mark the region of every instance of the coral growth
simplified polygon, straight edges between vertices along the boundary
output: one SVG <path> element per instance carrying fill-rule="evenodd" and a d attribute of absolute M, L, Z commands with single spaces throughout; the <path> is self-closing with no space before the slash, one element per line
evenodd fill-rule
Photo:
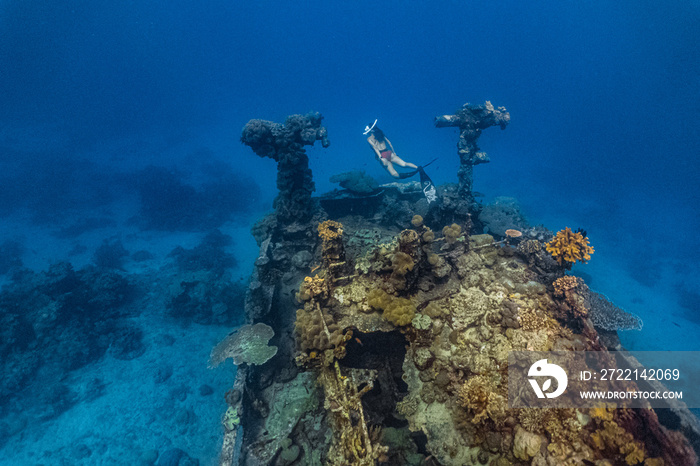
<path fill-rule="evenodd" d="M 383 311 L 383 317 L 394 325 L 399 326 L 404 326 L 409 324 L 414 319 L 416 310 L 415 306 L 409 299 L 401 298 L 397 298 L 380 289 L 373 289 L 368 294 L 367 299 L 369 306 L 374 309 Z"/>
<path fill-rule="evenodd" d="M 573 276 L 563 276 L 553 282 L 554 296 L 563 299 L 559 306 L 561 313 L 557 318 L 588 318 L 595 327 L 608 331 L 629 330 L 641 330 L 643 323 L 640 317 L 627 312 L 616 306 L 602 294 L 590 290 L 581 278 Z"/>
<path fill-rule="evenodd" d="M 273 329 L 267 325 L 262 323 L 258 323 L 254 325 L 244 325 L 223 340 L 212 350 L 209 363 L 209 367 L 216 367 L 229 357 L 233 359 L 234 364 L 239 365 L 244 363 L 262 365 L 273 357 L 277 352 L 278 348 L 274 346 L 268 346 L 268 342 L 274 335 Z"/>
<path fill-rule="evenodd" d="M 449 226 L 445 226 L 442 231 L 444 237 L 447 244 L 454 244 L 457 240 L 461 234 L 461 226 L 453 223 L 453 224 Z"/>
<path fill-rule="evenodd" d="M 566 276 L 556 279 L 553 284 L 556 296 L 564 296 L 567 291 L 574 290 L 582 284 L 582 280 L 575 276 Z"/>
<path fill-rule="evenodd" d="M 584 237 L 581 232 L 574 232 L 568 227 L 563 230 L 559 231 L 551 241 L 546 244 L 546 249 L 557 261 L 561 265 L 569 267 L 577 261 L 585 262 L 591 259 L 590 255 L 594 253 L 594 249 L 590 246 L 588 237 Z"/>
<path fill-rule="evenodd" d="M 318 233 L 320 238 L 325 242 L 330 242 L 342 237 L 343 231 L 342 225 L 338 222 L 330 220 L 326 220 L 318 225 Z"/>
<path fill-rule="evenodd" d="M 378 288 L 375 288 L 370 291 L 367 296 L 367 301 L 370 307 L 374 309 L 382 311 L 388 307 L 391 302 L 393 297 L 383 290 Z"/>
<path fill-rule="evenodd" d="M 343 225 L 337 221 L 327 220 L 318 225 L 318 234 L 322 241 L 322 256 L 324 265 L 330 276 L 338 277 L 346 264 L 345 257 L 345 252 L 343 240 Z"/>
<path fill-rule="evenodd" d="M 344 342 L 344 334 L 336 323 L 324 315 L 324 312 L 319 308 L 314 310 L 308 311 L 301 309 L 297 311 L 296 328 L 297 340 L 300 348 L 304 351 L 313 351 L 320 352 L 338 347 Z"/>
<path fill-rule="evenodd" d="M 608 457 L 624 460 L 623 464 L 630 465 L 642 464 L 647 456 L 643 444 L 635 440 L 633 435 L 612 420 L 604 420 L 600 428 L 590 435 L 594 447 L 607 453 Z"/>
<path fill-rule="evenodd" d="M 397 326 L 404 326 L 410 324 L 415 316 L 415 306 L 409 299 L 403 298 L 395 298 L 385 307 L 383 315 L 386 320 Z"/>
<path fill-rule="evenodd" d="M 304 279 L 300 287 L 299 293 L 297 295 L 298 301 L 308 301 L 315 297 L 327 297 L 328 287 L 327 289 L 328 282 L 323 278 L 317 276 L 311 277 L 306 276 Z"/>
<path fill-rule="evenodd" d="M 392 259 L 392 264 L 393 274 L 398 277 L 404 277 L 408 272 L 413 270 L 415 264 L 411 256 L 401 251 L 397 251 L 394 255 Z"/>
<path fill-rule="evenodd" d="M 503 419 L 505 414 L 506 404 L 505 397 L 499 393 L 493 376 L 483 375 L 476 375 L 469 378 L 460 388 L 458 394 L 459 403 L 468 410 L 473 415 L 472 419 L 472 423 L 477 424 L 482 422 L 489 418 L 495 422 L 500 423 Z"/>
<path fill-rule="evenodd" d="M 616 306 L 602 294 L 590 291 L 587 296 L 590 308 L 589 313 L 590 321 L 597 327 L 608 331 L 629 330 L 641 330 L 643 325 L 641 318 L 633 314 L 627 312 Z"/>
<path fill-rule="evenodd" d="M 557 279 L 553 282 L 554 294 L 557 297 L 564 298 L 564 304 L 562 308 L 567 318 L 579 318 L 588 316 L 588 307 L 586 297 L 588 293 L 588 288 L 585 284 L 582 279 L 574 276 L 564 276 Z"/>

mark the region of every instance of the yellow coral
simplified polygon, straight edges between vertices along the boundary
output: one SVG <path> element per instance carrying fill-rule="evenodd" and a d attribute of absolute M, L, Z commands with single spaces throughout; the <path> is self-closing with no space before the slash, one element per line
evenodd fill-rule
<path fill-rule="evenodd" d="M 434 241 L 435 237 L 435 235 L 433 231 L 429 229 L 426 229 L 428 230 L 424 232 L 422 236 L 423 241 L 427 243 Z"/>
<path fill-rule="evenodd" d="M 335 239 L 342 236 L 343 232 L 343 227 L 341 223 L 334 221 L 330 220 L 326 220 L 318 225 L 319 238 L 320 236 L 323 241 L 327 241 Z"/>
<path fill-rule="evenodd" d="M 418 215 L 414 215 L 411 222 L 414 227 L 419 227 L 423 225 L 423 220 L 422 216 Z"/>
<path fill-rule="evenodd" d="M 307 276 L 302 283 L 299 291 L 296 296 L 299 301 L 307 301 L 313 298 L 313 297 L 325 294 L 327 290 L 325 280 L 317 276 L 311 277 Z"/>
<path fill-rule="evenodd" d="M 384 309 L 383 317 L 388 321 L 397 326 L 404 326 L 409 324 L 415 316 L 415 306 L 409 299 L 401 298 L 395 298 Z"/>
<path fill-rule="evenodd" d="M 594 249 L 590 246 L 588 237 L 584 237 L 580 232 L 573 232 L 568 226 L 563 230 L 559 231 L 551 241 L 546 244 L 546 249 L 557 261 L 560 265 L 566 262 L 572 264 L 579 260 L 584 263 L 590 259 L 590 255 L 594 253 Z"/>
<path fill-rule="evenodd" d="M 613 417 L 613 413 L 612 409 L 608 409 L 605 404 L 600 404 L 595 407 L 590 409 L 589 413 L 592 418 L 600 419 L 604 421 L 612 421 Z"/>
<path fill-rule="evenodd" d="M 643 462 L 646 456 L 644 449 L 636 442 L 632 442 L 625 445 L 621 446 L 620 451 L 621 454 L 625 455 L 625 462 L 629 465 L 635 465 L 639 464 Z"/>
<path fill-rule="evenodd" d="M 397 298 L 387 293 L 381 289 L 373 289 L 368 293 L 367 297 L 368 305 L 374 309 L 383 311 L 383 317 L 388 321 L 397 326 L 405 326 L 412 322 L 416 314 L 416 308 L 411 300 L 404 298 Z"/>
<path fill-rule="evenodd" d="M 631 465 L 642 463 L 646 456 L 644 445 L 635 439 L 633 435 L 620 426 L 615 421 L 609 420 L 604 420 L 602 428 L 592 433 L 590 437 L 595 447 L 599 450 L 606 450 L 612 453 L 616 453 L 624 457 L 626 464 Z"/>
<path fill-rule="evenodd" d="M 381 289 L 377 288 L 370 291 L 367 296 L 367 301 L 370 307 L 377 310 L 383 310 L 391 303 L 392 297 L 387 292 Z"/>

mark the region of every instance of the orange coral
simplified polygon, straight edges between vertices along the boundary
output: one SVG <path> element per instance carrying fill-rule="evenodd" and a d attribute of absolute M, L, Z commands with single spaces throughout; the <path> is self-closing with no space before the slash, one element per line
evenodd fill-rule
<path fill-rule="evenodd" d="M 563 230 L 559 231 L 551 241 L 546 244 L 546 249 L 557 261 L 560 265 L 564 262 L 569 263 L 566 265 L 570 265 L 578 261 L 585 262 L 590 260 L 590 255 L 594 253 L 594 249 L 590 246 L 588 237 L 584 237 L 580 232 L 573 232 L 568 226 Z"/>

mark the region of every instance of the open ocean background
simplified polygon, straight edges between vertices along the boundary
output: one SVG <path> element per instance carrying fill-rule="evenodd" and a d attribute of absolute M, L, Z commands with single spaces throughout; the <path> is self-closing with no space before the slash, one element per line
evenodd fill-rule
<path fill-rule="evenodd" d="M 700 350 L 700 213 L 700 1 L 649 1 L 406 1 L 217 1 L 0 1 L 0 279 L 8 287 L 32 270 L 38 273 L 66 260 L 78 271 L 96 262 L 101 245 L 124 246 L 118 274 L 148 274 L 167 266 L 174 248 L 193 249 L 215 227 L 232 240 L 224 246 L 234 259 L 227 273 L 244 284 L 258 252 L 249 227 L 270 207 L 275 194 L 276 163 L 260 158 L 239 142 L 241 128 L 251 117 L 283 122 L 288 114 L 321 111 L 332 146 L 308 148 L 318 194 L 338 187 L 327 180 L 334 174 L 360 168 L 382 183 L 393 181 L 374 160 L 361 131 L 376 118 L 402 158 L 420 164 L 439 157 L 428 171 L 435 183 L 456 182 L 458 130 L 434 128 L 433 117 L 455 112 L 463 103 L 504 105 L 512 116 L 507 130 L 487 129 L 478 143 L 492 161 L 475 169 L 475 187 L 487 202 L 498 196 L 516 197 L 528 221 L 556 231 L 567 226 L 585 229 L 596 251 L 589 264 L 574 267 L 594 289 L 646 322 L 642 331 L 621 333 L 623 344 L 633 350 Z M 221 439 L 220 416 L 236 369 L 230 364 L 212 371 L 206 368 L 210 349 L 232 326 L 182 322 L 152 308 L 129 314 L 128 321 L 143 332 L 144 350 L 137 358 L 112 358 L 109 351 L 55 380 L 62 388 L 42 402 L 54 412 L 22 417 L 21 401 L 0 400 L 0 465 L 106 464 L 165 464 L 164 457 L 179 448 L 205 465 L 215 464 Z M 102 384 L 95 396 L 80 396 L 94 379 Z M 51 371 L 40 371 L 39 381 L 52 388 Z M 6 314 L 12 299 L 5 297 L 0 312 Z M 192 205 L 191 191 L 202 193 Z M 186 225 L 172 218 L 190 217 Z"/>

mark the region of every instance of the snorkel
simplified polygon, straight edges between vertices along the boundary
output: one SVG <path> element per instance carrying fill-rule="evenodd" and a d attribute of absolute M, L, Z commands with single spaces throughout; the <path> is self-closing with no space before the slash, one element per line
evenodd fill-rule
<path fill-rule="evenodd" d="M 375 118 L 374 122 L 370 128 L 370 126 L 366 126 L 364 131 L 362 135 L 366 135 L 372 131 L 376 125 L 376 124 L 378 120 L 376 119 Z"/>

